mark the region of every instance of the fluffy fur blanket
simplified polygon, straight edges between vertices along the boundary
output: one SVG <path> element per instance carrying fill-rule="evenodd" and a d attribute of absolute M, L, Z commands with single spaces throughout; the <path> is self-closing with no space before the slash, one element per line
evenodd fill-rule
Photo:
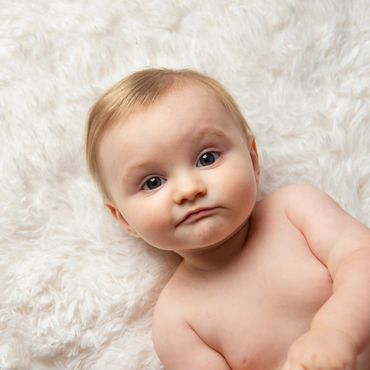
<path fill-rule="evenodd" d="M 144 67 L 154 66 L 194 68 L 217 78 L 228 88 L 238 101 L 257 137 L 262 169 L 260 197 L 287 184 L 305 182 L 313 184 L 330 194 L 350 213 L 369 226 L 370 220 L 370 5 L 369 0 L 289 0 L 283 1 L 245 0 L 155 0 L 151 1 L 129 0 L 2 0 L 0 8 L 0 342 L 0 369 L 161 370 L 151 343 L 151 315 L 158 294 L 178 262 L 177 257 L 158 252 L 124 234 L 104 209 L 100 195 L 88 175 L 84 159 L 84 136 L 86 117 L 90 106 L 101 93 L 126 74 Z"/>

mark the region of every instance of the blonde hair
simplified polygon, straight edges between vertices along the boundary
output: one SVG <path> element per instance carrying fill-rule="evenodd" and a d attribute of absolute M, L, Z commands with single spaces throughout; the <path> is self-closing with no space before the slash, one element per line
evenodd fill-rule
<path fill-rule="evenodd" d="M 86 139 L 86 158 L 89 170 L 105 197 L 109 198 L 109 194 L 103 181 L 98 159 L 98 149 L 102 138 L 107 131 L 119 120 L 126 118 L 131 114 L 139 109 L 149 107 L 166 94 L 177 88 L 191 83 L 200 85 L 204 87 L 214 95 L 223 105 L 234 121 L 240 128 L 246 139 L 252 136 L 251 130 L 233 98 L 224 88 L 221 84 L 212 78 L 198 72 L 191 70 L 184 69 L 180 70 L 162 69 L 146 69 L 134 73 L 121 80 L 105 93 L 93 106 L 88 117 Z"/>

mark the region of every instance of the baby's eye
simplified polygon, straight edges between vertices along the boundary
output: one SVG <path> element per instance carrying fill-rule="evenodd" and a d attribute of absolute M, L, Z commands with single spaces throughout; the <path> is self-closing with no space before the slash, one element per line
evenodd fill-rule
<path fill-rule="evenodd" d="M 144 183 L 142 187 L 143 190 L 152 190 L 157 188 L 166 182 L 167 181 L 163 178 L 158 176 L 154 176 L 149 178 L 144 182 Z"/>
<path fill-rule="evenodd" d="M 199 167 L 208 166 L 214 163 L 220 156 L 220 154 L 216 152 L 212 151 L 210 151 L 202 154 L 199 158 L 196 165 Z"/>

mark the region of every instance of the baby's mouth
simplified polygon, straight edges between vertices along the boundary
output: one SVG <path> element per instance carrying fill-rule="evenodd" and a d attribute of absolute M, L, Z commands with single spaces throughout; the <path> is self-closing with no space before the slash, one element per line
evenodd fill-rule
<path fill-rule="evenodd" d="M 203 208 L 198 208 L 190 211 L 185 215 L 177 225 L 178 226 L 182 224 L 189 224 L 198 220 L 209 216 L 215 213 L 216 207 L 211 207 L 213 208 L 207 207 L 201 207 Z"/>

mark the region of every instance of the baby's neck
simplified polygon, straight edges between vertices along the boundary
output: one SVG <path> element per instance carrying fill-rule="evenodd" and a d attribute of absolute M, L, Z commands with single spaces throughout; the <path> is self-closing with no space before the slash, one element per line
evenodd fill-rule
<path fill-rule="evenodd" d="M 250 226 L 250 219 L 248 219 L 234 234 L 225 241 L 218 245 L 204 248 L 197 250 L 187 251 L 180 255 L 184 258 L 182 263 L 182 267 L 187 270 L 194 272 L 194 271 L 203 272 L 214 271 L 226 266 L 230 261 L 238 255 L 245 245 L 247 239 Z"/>

